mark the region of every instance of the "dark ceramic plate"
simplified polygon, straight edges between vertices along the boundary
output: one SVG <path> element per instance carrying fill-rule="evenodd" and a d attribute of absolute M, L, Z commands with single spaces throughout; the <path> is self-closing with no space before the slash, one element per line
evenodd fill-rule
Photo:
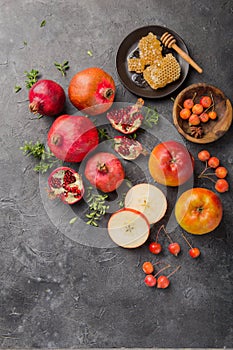
<path fill-rule="evenodd" d="M 148 98 L 161 98 L 166 96 L 170 94 L 176 90 L 184 81 L 188 73 L 189 68 L 189 64 L 178 55 L 175 51 L 171 49 L 163 48 L 163 54 L 172 53 L 179 63 L 181 67 L 181 74 L 179 79 L 173 82 L 162 88 L 155 90 L 150 87 L 147 83 L 144 87 L 137 85 L 139 84 L 132 80 L 141 78 L 140 74 L 136 74 L 135 72 L 129 72 L 127 65 L 127 59 L 132 56 L 137 49 L 138 43 L 141 38 L 151 32 L 156 35 L 159 40 L 163 33 L 168 32 L 172 34 L 176 38 L 176 43 L 182 50 L 188 54 L 187 48 L 184 42 L 177 33 L 165 27 L 152 25 L 153 26 L 148 26 L 139 28 L 134 31 L 127 36 L 120 45 L 117 53 L 116 60 L 116 66 L 118 74 L 124 86 L 131 92 L 141 97 Z"/>

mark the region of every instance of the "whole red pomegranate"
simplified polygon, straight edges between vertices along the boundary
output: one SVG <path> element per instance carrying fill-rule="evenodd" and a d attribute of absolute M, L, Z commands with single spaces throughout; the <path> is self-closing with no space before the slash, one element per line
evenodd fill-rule
<path fill-rule="evenodd" d="M 73 204 L 81 200 L 83 196 L 84 192 L 84 188 L 81 176 L 74 170 L 68 167 L 59 167 L 53 171 L 50 175 L 48 179 L 49 191 L 49 197 L 52 199 L 59 197 L 64 203 L 69 204 Z"/>
<path fill-rule="evenodd" d="M 74 106 L 80 110 L 85 109 L 85 113 L 92 115 L 96 115 L 101 114 L 107 111 L 111 106 L 113 102 L 115 95 L 115 84 L 113 78 L 107 73 L 103 70 L 97 67 L 92 67 L 81 71 L 74 75 L 70 82 L 68 89 L 68 93 L 70 101 Z"/>
<path fill-rule="evenodd" d="M 93 123 L 88 117 L 80 116 L 62 115 L 55 120 L 52 125 L 48 133 L 47 143 L 52 153 L 58 158 L 64 161 L 71 162 L 81 162 L 88 152 L 95 148 L 98 144 L 99 141 L 98 136 L 98 131 Z"/>
<path fill-rule="evenodd" d="M 120 186 L 124 179 L 125 175 L 123 167 L 119 159 L 110 153 L 104 152 L 99 152 L 90 158 L 87 162 L 84 173 L 89 182 L 93 185 L 98 189 L 105 193 L 114 191 Z"/>
<path fill-rule="evenodd" d="M 55 116 L 62 112 L 64 108 L 66 98 L 65 93 L 62 87 L 57 83 L 51 80 L 39 80 L 30 88 L 29 93 L 29 102 L 30 100 L 29 108 L 32 113 L 36 114 L 38 113 L 45 116 Z"/>

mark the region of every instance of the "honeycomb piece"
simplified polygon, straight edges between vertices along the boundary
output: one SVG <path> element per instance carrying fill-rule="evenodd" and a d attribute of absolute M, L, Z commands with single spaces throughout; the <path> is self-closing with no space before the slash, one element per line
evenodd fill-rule
<path fill-rule="evenodd" d="M 129 71 L 133 71 L 137 73 L 142 73 L 144 71 L 145 67 L 145 63 L 144 59 L 138 58 L 132 58 L 128 59 L 128 69 Z"/>
<path fill-rule="evenodd" d="M 139 49 L 140 58 L 142 58 L 145 60 L 145 64 L 148 65 L 152 65 L 156 59 L 157 60 L 162 59 L 162 47 L 160 42 L 157 38 L 157 36 L 150 32 L 147 36 L 141 38 L 138 45 Z"/>
<path fill-rule="evenodd" d="M 172 82 L 176 80 L 180 77 L 180 74 L 181 68 L 178 62 L 175 58 L 171 53 L 169 53 L 161 60 L 157 61 L 152 65 L 148 67 L 144 70 L 143 75 L 144 78 L 153 89 L 156 89 L 161 88 Z"/>

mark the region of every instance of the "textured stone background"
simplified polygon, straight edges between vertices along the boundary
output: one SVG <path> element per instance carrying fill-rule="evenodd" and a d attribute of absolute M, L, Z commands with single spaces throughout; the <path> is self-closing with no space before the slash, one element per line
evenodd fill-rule
<path fill-rule="evenodd" d="M 181 240 L 183 253 L 177 261 L 168 257 L 174 264 L 181 264 L 182 268 L 172 281 L 170 288 L 164 291 L 148 289 L 142 283 L 141 263 L 151 257 L 146 246 L 130 251 L 118 248 L 95 248 L 82 245 L 69 239 L 53 225 L 46 212 L 40 195 L 38 174 L 33 172 L 34 160 L 23 155 L 19 148 L 26 141 L 45 141 L 52 119 L 36 119 L 28 112 L 27 91 L 24 86 L 24 70 L 38 69 L 44 78 L 55 79 L 67 90 L 70 79 L 76 72 L 89 66 L 99 66 L 109 72 L 115 79 L 117 86 L 116 101 L 135 102 L 135 96 L 125 90 L 118 78 L 115 67 L 115 56 L 120 43 L 127 34 L 139 27 L 151 24 L 165 26 L 174 30 L 183 38 L 191 54 L 204 70 L 202 77 L 191 68 L 183 87 L 201 81 L 218 86 L 231 99 L 233 90 L 232 75 L 232 25 L 233 1 L 201 0 L 192 1 L 148 0 L 137 1 L 77 0 L 0 0 L 0 69 L 1 91 L 0 165 L 1 173 L 0 202 L 0 348 L 27 348 L 152 347 L 233 347 L 232 311 L 232 190 L 221 196 L 224 208 L 224 217 L 219 227 L 211 234 L 201 237 L 191 237 L 193 244 L 200 247 L 202 254 L 197 261 L 191 260 L 186 253 L 187 247 Z M 229 171 L 228 179 L 232 187 L 233 153 L 231 127 L 227 134 L 213 144 L 207 145 L 210 152 L 218 156 Z M 153 103 L 161 114 L 172 122 L 172 101 L 167 97 Z M 62 77 L 52 63 L 69 60 L 70 68 L 66 77 Z M 187 147 L 195 156 L 202 147 L 188 142 Z M 203 181 L 195 184 L 213 188 L 211 183 Z M 74 113 L 75 109 L 67 102 L 67 113 Z M 15 95 L 14 85 L 20 85 L 24 88 Z M 174 239 L 179 238 L 179 228 L 174 234 Z M 88 49 L 93 52 L 92 58 L 87 55 Z M 39 24 L 45 19 L 47 24 L 43 27 Z"/>

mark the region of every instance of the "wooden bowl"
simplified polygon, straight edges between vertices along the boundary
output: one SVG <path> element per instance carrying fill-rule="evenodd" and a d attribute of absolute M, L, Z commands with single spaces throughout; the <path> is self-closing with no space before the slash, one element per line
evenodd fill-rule
<path fill-rule="evenodd" d="M 230 127 L 232 120 L 232 106 L 230 100 L 226 98 L 226 97 L 222 91 L 216 87 L 202 83 L 201 83 L 191 85 L 180 92 L 177 96 L 174 102 L 173 111 L 173 120 L 176 127 L 179 132 L 188 140 L 192 142 L 202 144 L 209 143 L 215 141 L 224 135 Z M 198 138 L 191 135 L 190 127 L 188 121 L 180 118 L 179 114 L 184 101 L 190 98 L 192 99 L 196 92 L 195 100 L 194 98 L 195 103 L 199 103 L 201 97 L 205 95 L 211 96 L 212 93 L 214 103 L 214 109 L 217 114 L 217 118 L 214 120 L 210 120 L 206 123 L 201 123 L 200 126 L 202 127 L 203 133 L 202 137 Z"/>

